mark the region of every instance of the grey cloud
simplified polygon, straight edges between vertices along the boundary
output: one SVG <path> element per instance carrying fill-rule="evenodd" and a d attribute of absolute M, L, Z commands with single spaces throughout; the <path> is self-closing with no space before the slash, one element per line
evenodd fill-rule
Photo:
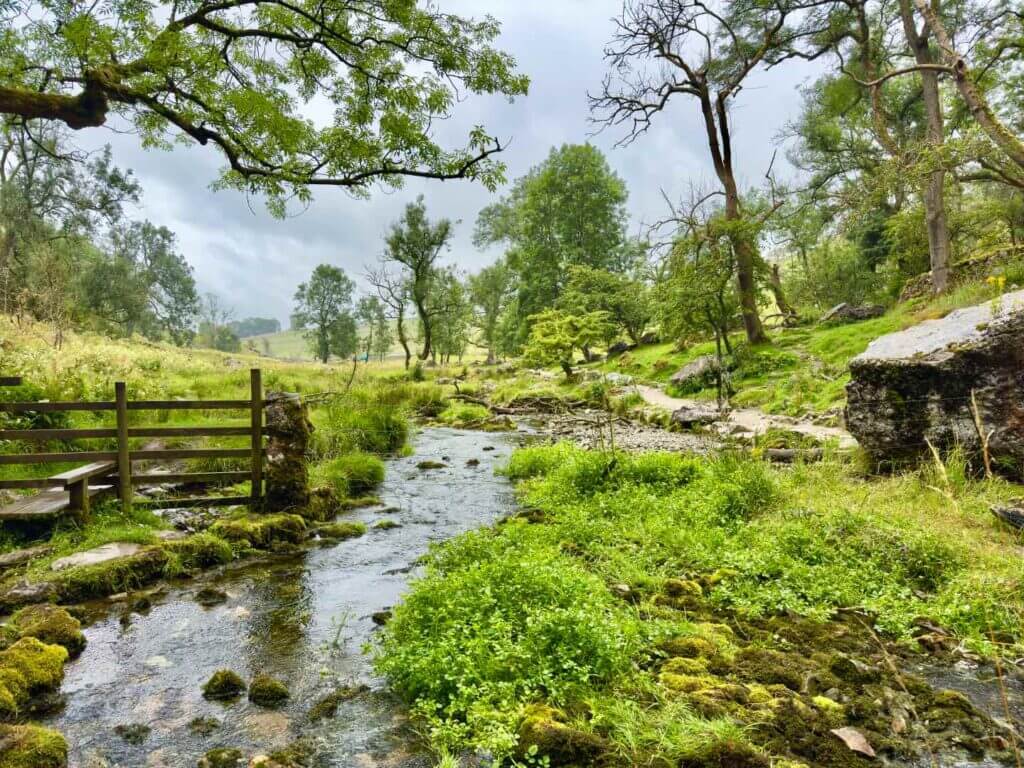
<path fill-rule="evenodd" d="M 248 200 L 240 193 L 209 190 L 222 162 L 213 150 L 187 145 L 168 152 L 142 150 L 134 136 L 96 130 L 80 137 L 84 145 L 112 144 L 118 164 L 134 169 L 146 192 L 138 214 L 174 230 L 203 290 L 216 291 L 241 315 L 271 315 L 286 321 L 295 287 L 321 262 L 337 264 L 357 279 L 377 258 L 387 226 L 417 194 L 425 194 L 431 214 L 461 220 L 449 259 L 463 269 L 476 269 L 494 258 L 495 252 L 480 253 L 470 243 L 477 211 L 497 198 L 478 185 L 461 182 L 412 181 L 398 192 L 375 192 L 370 200 L 357 200 L 340 190 L 318 190 L 314 203 L 301 215 L 281 221 L 268 216 L 259 200 Z M 521 69 L 533 78 L 530 95 L 511 104 L 499 97 L 471 98 L 437 131 L 443 142 L 460 143 L 474 124 L 483 124 L 494 134 L 513 141 L 504 156 L 510 181 L 544 159 L 552 145 L 590 140 L 607 152 L 612 167 L 626 180 L 630 191 L 630 212 L 636 229 L 666 213 L 660 190 L 674 198 L 685 194 L 690 183 L 712 178 L 699 117 L 692 104 L 679 102 L 657 120 L 649 133 L 627 148 L 614 148 L 621 134 L 609 129 L 592 138 L 586 92 L 598 89 L 605 70 L 602 51 L 622 0 L 447 0 L 442 7 L 465 14 L 491 13 L 504 24 L 500 45 L 516 57 Z M 816 72 L 815 66 L 795 64 L 761 76 L 743 94 L 736 109 L 736 157 L 745 184 L 760 184 L 774 150 L 773 139 L 799 106 L 799 86 Z"/>

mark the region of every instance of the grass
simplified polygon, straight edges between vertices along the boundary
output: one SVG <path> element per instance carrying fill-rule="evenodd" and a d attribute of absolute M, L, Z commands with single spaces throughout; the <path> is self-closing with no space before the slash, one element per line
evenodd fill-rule
<path fill-rule="evenodd" d="M 782 712 L 795 704 L 770 686 L 794 680 L 797 691 L 808 668 L 839 676 L 853 637 L 862 638 L 864 653 L 877 655 L 876 635 L 909 653 L 918 616 L 926 616 L 980 654 L 1020 656 L 1024 614 L 1024 565 L 1017 553 L 1020 539 L 991 516 L 989 504 L 1020 494 L 1020 488 L 1001 481 L 973 482 L 954 455 L 945 474 L 931 470 L 868 481 L 853 463 L 836 461 L 778 469 L 752 459 L 726 455 L 706 460 L 670 454 L 631 455 L 590 452 L 563 444 L 519 449 L 505 471 L 519 486 L 524 514 L 493 528 L 464 535 L 432 550 L 423 576 L 395 612 L 376 651 L 376 667 L 413 706 L 439 753 L 471 747 L 528 759 L 540 733 L 561 739 L 553 750 L 594 748 L 624 764 L 759 765 L 770 756 L 808 760 L 830 747 L 829 724 L 812 743 L 797 743 Z M 889 729 L 826 701 L 808 699 L 803 705 L 861 728 Z M 804 647 L 794 647 L 779 638 L 779 626 L 807 633 Z M 534 727 L 531 706 L 541 700 L 550 708 L 545 726 Z M 841 624 L 847 609 L 861 610 L 866 626 Z M 928 692 L 914 688 L 922 709 L 933 705 Z M 875 695 L 858 682 L 848 696 Z"/>
<path fill-rule="evenodd" d="M 960 285 L 941 297 L 899 304 L 881 318 L 841 325 L 808 325 L 796 328 L 779 328 L 770 332 L 772 343 L 753 348 L 747 346 L 741 334 L 733 334 L 731 341 L 736 353 L 730 381 L 737 392 L 730 401 L 737 407 L 758 407 L 769 413 L 802 416 L 835 412 L 845 404 L 845 387 L 849 381 L 848 362 L 865 350 L 871 341 L 883 335 L 903 330 L 926 320 L 940 318 L 956 309 L 984 302 L 993 297 L 993 287 L 982 282 Z M 599 370 L 626 373 L 648 383 L 666 384 L 677 370 L 701 356 L 715 354 L 713 342 L 700 342 L 679 351 L 671 344 L 652 345 L 636 349 L 598 365 Z M 717 396 L 713 388 L 676 394 L 712 400 Z"/>

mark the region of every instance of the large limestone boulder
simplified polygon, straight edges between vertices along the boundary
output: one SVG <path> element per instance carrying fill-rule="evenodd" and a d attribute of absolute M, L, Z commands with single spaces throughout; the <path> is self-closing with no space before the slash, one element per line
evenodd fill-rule
<path fill-rule="evenodd" d="M 853 305 L 846 303 L 840 303 L 824 314 L 819 321 L 822 324 L 840 324 L 878 318 L 885 314 L 885 307 L 880 305 Z"/>
<path fill-rule="evenodd" d="M 681 368 L 670 378 L 670 382 L 678 389 L 688 391 L 696 391 L 706 387 L 714 385 L 719 369 L 719 363 L 716 355 L 702 355 Z"/>
<path fill-rule="evenodd" d="M 985 434 L 991 431 L 989 447 L 993 462 L 1016 475 L 1024 475 L 1024 291 L 1017 291 L 987 303 L 954 312 L 942 319 L 925 322 L 906 330 L 876 339 L 866 351 L 852 360 L 846 412 L 846 427 L 877 462 L 899 464 L 926 453 L 928 441 L 940 452 L 959 444 L 971 452 L 980 451 L 980 441 L 972 412 L 971 399 L 973 391 Z"/>

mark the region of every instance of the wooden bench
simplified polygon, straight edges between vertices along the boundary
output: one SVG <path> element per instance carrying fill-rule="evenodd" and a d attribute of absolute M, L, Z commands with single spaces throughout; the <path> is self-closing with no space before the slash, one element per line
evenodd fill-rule
<path fill-rule="evenodd" d="M 116 462 L 95 462 L 47 478 L 55 487 L 37 494 L 24 497 L 0 509 L 0 520 L 38 520 L 54 517 L 70 509 L 82 520 L 88 517 L 91 497 L 110 490 L 111 486 L 107 485 L 90 487 L 90 479 L 111 475 L 116 471 L 117 466 Z"/>

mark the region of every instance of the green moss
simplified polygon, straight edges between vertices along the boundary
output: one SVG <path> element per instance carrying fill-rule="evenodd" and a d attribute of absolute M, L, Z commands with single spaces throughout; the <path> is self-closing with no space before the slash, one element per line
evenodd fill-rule
<path fill-rule="evenodd" d="M 189 730 L 193 733 L 202 736 L 208 736 L 221 726 L 220 721 L 216 718 L 208 716 L 200 716 L 189 722 Z"/>
<path fill-rule="evenodd" d="M 421 470 L 428 470 L 443 469 L 448 466 L 442 462 L 431 460 L 425 460 L 417 463 L 416 467 Z"/>
<path fill-rule="evenodd" d="M 355 522 L 340 522 L 331 524 L 324 525 L 318 528 L 317 532 L 322 538 L 341 541 L 362 536 L 366 533 L 367 529 L 363 523 Z"/>
<path fill-rule="evenodd" d="M 342 500 L 340 504 L 343 510 L 349 510 L 377 506 L 381 504 L 379 497 L 372 495 L 352 498 Z"/>
<path fill-rule="evenodd" d="M 150 727 L 146 725 L 137 723 L 131 724 L 124 724 L 114 727 L 114 733 L 127 742 L 134 745 L 142 744 L 148 737 L 151 731 Z"/>
<path fill-rule="evenodd" d="M 387 519 L 383 519 L 376 522 L 373 527 L 377 529 L 386 530 L 394 529 L 402 527 L 401 524 L 393 520 Z"/>
<path fill-rule="evenodd" d="M 265 764 L 274 768 L 309 768 L 313 763 L 315 753 L 312 744 L 301 738 L 284 748 L 269 754 L 269 761 Z"/>
<path fill-rule="evenodd" d="M 231 670 L 227 669 L 222 669 L 215 672 L 202 687 L 203 697 L 210 700 L 230 700 L 238 697 L 246 690 L 246 686 L 241 677 Z"/>
<path fill-rule="evenodd" d="M 198 768 L 243 768 L 246 764 L 244 754 L 237 748 L 223 748 L 209 749 L 198 762 Z"/>
<path fill-rule="evenodd" d="M 63 668 L 69 654 L 62 646 L 48 645 L 33 637 L 24 637 L 0 653 L 0 719 L 9 719 L 17 716 L 33 696 L 58 689 L 63 679 Z"/>
<path fill-rule="evenodd" d="M 266 674 L 260 674 L 253 678 L 249 686 L 248 699 L 257 705 L 269 708 L 276 708 L 281 706 L 290 696 L 288 689 L 283 683 Z"/>
<path fill-rule="evenodd" d="M 261 516 L 251 515 L 220 520 L 211 527 L 209 532 L 228 541 L 246 544 L 256 549 L 269 549 L 275 545 L 283 543 L 296 544 L 304 540 L 306 533 L 306 522 L 301 516 L 292 514 L 277 514 L 279 515 Z"/>
<path fill-rule="evenodd" d="M 350 700 L 369 690 L 368 686 L 362 685 L 358 686 L 344 686 L 325 696 L 316 702 L 309 712 L 309 719 L 314 722 L 334 717 L 340 704 Z"/>
<path fill-rule="evenodd" d="M 11 622 L 20 638 L 33 637 L 47 644 L 63 646 L 71 658 L 77 657 L 85 648 L 86 640 L 81 630 L 81 623 L 64 609 L 50 604 L 41 604 L 23 608 L 12 616 Z"/>
<path fill-rule="evenodd" d="M 659 676 L 659 680 L 664 687 L 677 692 L 691 693 L 703 690 L 714 686 L 719 682 L 716 678 L 705 675 L 686 675 L 663 671 Z"/>
<path fill-rule="evenodd" d="M 699 675 L 707 672 L 708 666 L 708 660 L 704 658 L 673 657 L 667 660 L 662 666 L 662 672 L 678 675 Z"/>
<path fill-rule="evenodd" d="M 68 747 L 65 739 L 61 734 L 53 730 L 31 725 L 0 725 L 0 764 L 0 768 L 66 768 Z"/>
<path fill-rule="evenodd" d="M 794 691 L 799 691 L 802 685 L 806 663 L 796 655 L 791 655 L 773 650 L 748 646 L 739 650 L 735 657 L 737 672 L 742 678 L 767 685 L 780 684 Z"/>
<path fill-rule="evenodd" d="M 59 602 L 76 602 L 134 590 L 160 578 L 171 561 L 171 556 L 163 547 L 153 546 L 133 555 L 98 564 L 71 568 L 56 575 L 53 582 Z"/>
<path fill-rule="evenodd" d="M 166 542 L 162 547 L 175 561 L 175 565 L 179 568 L 189 570 L 200 568 L 207 568 L 227 563 L 233 559 L 233 554 L 230 546 L 226 540 L 208 532 L 193 535 L 180 540 Z"/>
<path fill-rule="evenodd" d="M 328 486 L 319 486 L 310 491 L 308 505 L 300 511 L 301 516 L 307 520 L 318 522 L 330 520 L 337 516 L 343 509 L 334 489 Z"/>
<path fill-rule="evenodd" d="M 536 756 L 547 758 L 549 766 L 560 766 L 574 764 L 589 765 L 594 763 L 596 759 L 606 748 L 605 742 L 597 735 L 580 730 L 565 723 L 563 714 L 553 708 L 541 705 L 532 705 L 526 708 L 518 730 L 519 749 L 522 756 Z"/>
<path fill-rule="evenodd" d="M 844 723 L 846 719 L 846 714 L 845 707 L 832 699 L 822 695 L 812 697 L 812 702 L 817 709 L 822 712 L 826 718 L 833 727 L 838 727 Z"/>
<path fill-rule="evenodd" d="M 705 638 L 692 636 L 680 636 L 664 640 L 659 645 L 659 649 L 673 657 L 694 658 L 701 657 L 708 658 L 717 655 L 717 648 L 715 644 Z"/>

